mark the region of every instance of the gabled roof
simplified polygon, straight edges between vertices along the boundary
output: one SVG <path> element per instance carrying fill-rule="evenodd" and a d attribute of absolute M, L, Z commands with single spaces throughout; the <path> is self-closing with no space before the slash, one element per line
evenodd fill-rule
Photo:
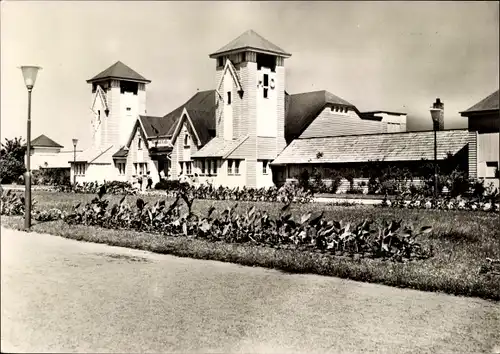
<path fill-rule="evenodd" d="M 244 50 L 252 50 L 258 52 L 269 54 L 277 55 L 285 57 L 290 57 L 291 55 L 283 50 L 283 49 L 270 42 L 252 30 L 248 30 L 232 41 L 215 52 L 210 55 L 210 59 L 224 54 Z"/>
<path fill-rule="evenodd" d="M 178 117 L 172 116 L 159 117 L 139 115 L 139 119 L 141 124 L 144 129 L 144 132 L 147 138 L 153 138 L 159 136 L 166 136 L 169 131 L 176 121 Z"/>
<path fill-rule="evenodd" d="M 31 147 L 48 147 L 59 148 L 63 148 L 63 146 L 57 143 L 51 139 L 46 136 L 42 134 L 33 140 L 31 142 Z"/>
<path fill-rule="evenodd" d="M 340 163 L 378 161 L 417 161 L 422 159 L 433 160 L 434 156 L 434 131 L 429 131 L 416 132 L 394 133 L 343 136 L 318 138 L 296 139 L 284 149 L 282 153 L 274 160 L 272 164 L 303 164 L 326 163 Z M 446 130 L 437 132 L 437 157 L 440 161 L 446 158 L 448 152 L 455 154 L 465 147 L 468 142 L 468 130 Z"/>
<path fill-rule="evenodd" d="M 87 80 L 87 84 L 88 83 L 95 81 L 109 78 L 139 82 L 146 83 L 150 83 L 151 81 L 145 78 L 129 67 L 120 61 L 117 62 L 105 70 L 95 76 L 91 79 Z"/>
<path fill-rule="evenodd" d="M 178 121 L 184 109 L 187 111 L 202 145 L 206 144 L 211 139 L 210 131 L 215 130 L 216 122 L 215 118 L 216 110 L 216 90 L 210 90 L 198 92 L 193 96 L 183 105 L 179 107 L 165 116 L 164 119 L 171 119 L 175 120 L 176 124 L 173 124 L 166 135 L 172 136 L 177 126 Z"/>
<path fill-rule="evenodd" d="M 126 158 L 128 155 L 128 149 L 125 147 L 121 147 L 117 152 L 112 155 L 113 158 Z"/>
<path fill-rule="evenodd" d="M 310 124 L 324 108 L 325 106 L 330 105 L 349 107 L 357 111 L 354 105 L 343 99 L 327 91 L 324 90 L 318 91 L 302 93 L 291 95 L 285 94 L 285 136 L 288 143 L 299 136 Z"/>
<path fill-rule="evenodd" d="M 467 116 L 467 113 L 472 113 L 490 111 L 498 111 L 499 109 L 499 90 L 497 90 L 497 91 L 488 96 L 465 111 L 461 112 L 460 112 L 462 116 Z"/>

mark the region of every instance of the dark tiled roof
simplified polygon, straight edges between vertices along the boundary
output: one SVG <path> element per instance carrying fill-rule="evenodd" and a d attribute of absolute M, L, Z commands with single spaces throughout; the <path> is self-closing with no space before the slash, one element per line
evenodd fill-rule
<path fill-rule="evenodd" d="M 298 137 L 317 116 L 323 109 L 326 105 L 337 105 L 356 109 L 352 104 L 333 94 L 327 91 L 324 90 L 318 91 L 302 93 L 291 95 L 285 94 L 285 133 L 286 141 L 289 142 Z"/>
<path fill-rule="evenodd" d="M 125 148 L 127 147 L 121 147 L 117 152 L 112 155 L 113 158 L 124 158 L 128 156 L 128 149 Z"/>
<path fill-rule="evenodd" d="M 272 164 L 295 164 L 365 162 L 378 160 L 383 161 L 415 161 L 423 159 L 434 160 L 434 134 L 432 130 L 423 132 L 395 133 L 345 136 L 303 139 L 296 139 L 274 160 Z M 437 132 L 437 157 L 441 160 L 447 157 L 448 152 L 455 154 L 463 148 L 468 142 L 468 130 L 448 130 Z M 318 152 L 323 154 L 318 158 Z"/>
<path fill-rule="evenodd" d="M 271 54 L 275 54 L 287 57 L 292 56 L 281 48 L 270 42 L 252 30 L 248 30 L 238 37 L 209 56 L 211 57 L 215 57 L 222 54 L 238 50 L 248 49 L 252 49 L 258 52 L 263 52 Z"/>
<path fill-rule="evenodd" d="M 172 126 L 175 125 L 176 121 L 178 117 L 173 116 L 158 117 L 150 116 L 146 116 L 140 115 L 139 118 L 144 129 L 145 134 L 148 138 L 167 135 Z"/>
<path fill-rule="evenodd" d="M 169 119 L 177 121 L 185 108 L 187 110 L 202 144 L 204 144 L 210 140 L 210 131 L 215 130 L 216 123 L 215 119 L 216 107 L 215 90 L 204 91 L 198 92 L 193 96 L 183 105 L 179 107 L 165 116 L 164 119 Z M 166 135 L 172 135 L 177 125 L 173 124 Z"/>
<path fill-rule="evenodd" d="M 486 111 L 499 110 L 499 92 L 497 89 L 497 91 L 488 96 L 465 111 L 461 112 L 460 111 L 461 115 L 466 116 L 468 112 L 469 113 L 480 112 Z"/>
<path fill-rule="evenodd" d="M 102 79 L 111 78 L 122 79 L 147 83 L 151 82 L 120 61 L 117 62 L 105 70 L 95 76 L 91 79 L 87 80 L 87 82 L 90 82 Z"/>
<path fill-rule="evenodd" d="M 63 146 L 57 143 L 51 139 L 46 136 L 42 134 L 35 139 L 31 141 L 31 147 L 48 147 L 63 148 Z"/>

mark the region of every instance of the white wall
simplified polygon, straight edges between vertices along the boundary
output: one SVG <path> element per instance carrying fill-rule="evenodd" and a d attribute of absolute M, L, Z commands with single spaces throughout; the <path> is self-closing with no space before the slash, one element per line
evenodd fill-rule
<path fill-rule="evenodd" d="M 257 172 L 256 170 L 257 183 L 256 187 L 258 188 L 275 186 L 274 185 L 272 172 L 270 164 L 273 160 L 269 160 L 267 164 L 267 174 L 263 174 L 263 161 L 258 159 L 257 164 Z"/>
<path fill-rule="evenodd" d="M 277 106 L 278 93 L 277 88 L 277 75 L 268 68 L 263 67 L 257 71 L 257 101 L 256 105 L 257 115 L 257 136 L 266 137 L 277 137 Z M 264 98 L 264 75 L 268 74 L 268 94 L 267 98 Z M 271 88 L 274 82 L 274 89 Z"/>
<path fill-rule="evenodd" d="M 493 172 L 491 167 L 487 167 L 487 162 L 497 162 L 497 165 L 500 165 L 499 148 L 499 143 L 500 133 L 479 133 L 477 139 L 477 153 L 478 175 L 479 178 L 489 177 L 490 178 L 495 178 L 490 174 Z"/>
<path fill-rule="evenodd" d="M 233 140 L 233 107 L 234 103 L 233 90 L 234 81 L 231 74 L 229 70 L 227 70 L 224 76 L 223 89 L 222 96 L 223 94 L 224 108 L 224 136 L 223 134 L 225 140 Z M 231 104 L 228 104 L 228 92 L 231 92 Z"/>
<path fill-rule="evenodd" d="M 406 132 L 407 119 L 407 115 L 395 115 L 384 113 L 378 113 L 374 115 L 380 117 L 381 117 L 382 121 L 380 122 L 387 124 L 387 131 L 388 133 L 395 132 Z"/>

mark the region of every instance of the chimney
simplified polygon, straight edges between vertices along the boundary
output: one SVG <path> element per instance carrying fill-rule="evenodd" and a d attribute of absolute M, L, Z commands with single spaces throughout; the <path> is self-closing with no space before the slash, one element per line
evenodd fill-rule
<path fill-rule="evenodd" d="M 444 105 L 441 101 L 439 97 L 438 99 L 437 97 L 436 102 L 433 103 L 433 108 L 441 109 L 441 110 L 438 121 L 433 124 L 435 124 L 437 125 L 433 128 L 436 129 L 437 131 L 441 131 L 444 130 Z"/>

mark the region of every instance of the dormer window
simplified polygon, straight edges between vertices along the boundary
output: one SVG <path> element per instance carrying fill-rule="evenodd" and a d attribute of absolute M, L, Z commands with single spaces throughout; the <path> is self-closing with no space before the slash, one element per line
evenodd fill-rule
<path fill-rule="evenodd" d="M 186 134 L 184 137 L 184 147 L 189 147 L 190 145 L 190 138 L 189 134 Z"/>

